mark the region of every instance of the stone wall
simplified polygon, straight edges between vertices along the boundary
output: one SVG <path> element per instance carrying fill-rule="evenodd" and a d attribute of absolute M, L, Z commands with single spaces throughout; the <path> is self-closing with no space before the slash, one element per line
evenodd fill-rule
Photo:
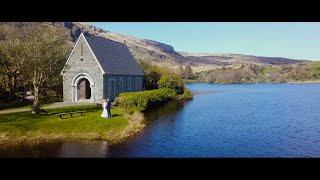
<path fill-rule="evenodd" d="M 101 102 L 103 97 L 103 73 L 98 63 L 95 59 L 94 54 L 90 51 L 89 47 L 86 43 L 82 36 L 81 37 L 77 45 L 71 55 L 69 60 L 66 65 L 63 74 L 63 98 L 65 102 L 75 102 L 75 90 L 76 86 L 73 82 L 77 79 L 82 78 L 87 78 L 89 81 L 92 89 L 91 98 L 93 99 L 87 100 L 93 102 Z M 81 56 L 81 43 L 83 48 L 83 56 Z"/>

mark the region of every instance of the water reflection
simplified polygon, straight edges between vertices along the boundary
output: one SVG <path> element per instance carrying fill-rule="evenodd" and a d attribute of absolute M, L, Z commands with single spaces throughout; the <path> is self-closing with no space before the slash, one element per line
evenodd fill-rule
<path fill-rule="evenodd" d="M 20 157 L 39 158 L 43 157 L 48 158 L 55 157 L 78 158 L 82 158 L 86 157 L 91 158 L 107 157 L 108 147 L 107 142 L 103 141 L 104 142 L 87 143 L 65 142 L 46 143 L 34 144 L 23 144 L 18 146 L 1 148 L 0 151 L 0 157 Z"/>
<path fill-rule="evenodd" d="M 171 115 L 176 113 L 176 112 L 181 110 L 188 102 L 189 101 L 171 101 L 166 104 L 166 105 L 155 108 L 146 113 L 145 114 L 144 118 L 145 116 L 146 123 L 147 125 L 154 122 L 156 120 L 161 117 L 163 118 Z"/>
<path fill-rule="evenodd" d="M 120 144 L 114 145 L 110 147 L 108 153 L 108 157 L 146 157 L 146 153 L 145 149 L 151 149 L 155 148 L 154 142 L 162 143 L 167 138 L 176 136 L 175 134 L 179 128 L 179 124 L 183 124 L 183 119 L 178 117 L 180 114 L 183 108 L 189 104 L 189 101 L 172 101 L 163 106 L 157 108 L 145 113 L 146 127 L 143 131 L 129 139 L 125 142 Z M 168 148 L 174 148 L 175 145 L 169 144 L 173 146 Z"/>

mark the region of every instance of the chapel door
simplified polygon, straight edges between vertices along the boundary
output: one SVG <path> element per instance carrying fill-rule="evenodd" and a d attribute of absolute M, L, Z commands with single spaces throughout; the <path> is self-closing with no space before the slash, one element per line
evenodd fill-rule
<path fill-rule="evenodd" d="M 79 87 L 78 85 L 79 89 L 79 99 L 86 99 L 86 79 L 81 79 L 79 83 Z"/>

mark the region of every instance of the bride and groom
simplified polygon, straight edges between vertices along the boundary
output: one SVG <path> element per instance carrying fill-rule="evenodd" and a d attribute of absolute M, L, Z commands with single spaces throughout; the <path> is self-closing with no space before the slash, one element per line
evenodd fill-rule
<path fill-rule="evenodd" d="M 103 113 L 102 111 L 101 117 L 106 118 L 110 118 L 112 117 L 110 109 L 111 109 L 111 100 L 109 98 L 105 98 L 107 99 L 104 99 L 103 104 Z"/>

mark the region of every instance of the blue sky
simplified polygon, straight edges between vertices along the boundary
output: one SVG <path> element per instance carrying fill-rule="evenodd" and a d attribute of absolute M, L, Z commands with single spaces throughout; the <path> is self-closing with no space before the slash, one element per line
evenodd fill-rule
<path fill-rule="evenodd" d="M 295 22 L 290 23 L 278 22 L 276 23 L 240 22 L 235 23 L 229 22 L 156 22 L 92 22 L 88 24 L 94 25 L 108 31 L 130 35 L 138 38 L 155 40 L 161 42 L 172 45 L 177 51 L 196 52 L 219 53 L 230 53 L 277 57 L 283 57 L 299 59 L 320 60 L 320 23 L 306 22 L 301 23 Z"/>

